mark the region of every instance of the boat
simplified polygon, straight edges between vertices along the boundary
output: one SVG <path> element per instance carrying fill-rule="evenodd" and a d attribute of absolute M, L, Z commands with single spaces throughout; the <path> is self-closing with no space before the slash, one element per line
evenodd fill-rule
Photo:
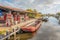
<path fill-rule="evenodd" d="M 38 20 L 34 22 L 29 25 L 28 23 L 28 25 L 21 28 L 21 31 L 26 32 L 34 32 L 39 29 L 39 28 L 41 25 L 41 20 Z"/>
<path fill-rule="evenodd" d="M 48 17 L 44 17 L 43 16 L 42 21 L 47 22 L 48 21 Z"/>

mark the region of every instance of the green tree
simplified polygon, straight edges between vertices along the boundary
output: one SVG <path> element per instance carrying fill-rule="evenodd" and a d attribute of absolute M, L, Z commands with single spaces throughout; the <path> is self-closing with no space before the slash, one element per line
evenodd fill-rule
<path fill-rule="evenodd" d="M 56 14 L 60 16 L 60 12 L 59 12 Z"/>

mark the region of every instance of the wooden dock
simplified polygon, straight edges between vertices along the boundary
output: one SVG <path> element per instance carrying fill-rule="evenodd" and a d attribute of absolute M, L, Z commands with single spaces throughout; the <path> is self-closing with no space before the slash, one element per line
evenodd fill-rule
<path fill-rule="evenodd" d="M 20 23 L 16 25 L 14 25 L 10 27 L 0 27 L 0 31 L 5 30 L 5 31 L 10 32 L 11 32 L 11 33 L 0 39 L 1 40 L 3 40 L 11 36 L 12 35 L 14 35 L 14 40 L 17 40 L 15 39 L 16 37 L 16 32 L 18 32 L 22 26 L 26 25 L 37 20 L 38 19 L 31 19 L 33 20 L 29 20 L 25 22 Z M 9 31 L 7 31 L 7 30 L 8 30 Z M 13 32 L 13 30 L 14 30 L 14 31 Z"/>

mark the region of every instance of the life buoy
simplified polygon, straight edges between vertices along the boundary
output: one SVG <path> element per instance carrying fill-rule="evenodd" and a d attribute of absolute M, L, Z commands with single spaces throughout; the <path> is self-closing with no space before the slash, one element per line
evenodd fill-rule
<path fill-rule="evenodd" d="M 7 15 L 4 15 L 4 19 L 6 22 L 6 19 Z"/>
<path fill-rule="evenodd" d="M 20 15 L 18 15 L 17 18 L 18 23 L 20 23 Z"/>
<path fill-rule="evenodd" d="M 11 26 L 12 24 L 12 14 L 10 13 L 5 16 L 6 17 L 5 21 L 6 19 L 6 24 L 7 26 Z"/>
<path fill-rule="evenodd" d="M 17 21 L 17 15 L 14 16 L 14 21 Z"/>

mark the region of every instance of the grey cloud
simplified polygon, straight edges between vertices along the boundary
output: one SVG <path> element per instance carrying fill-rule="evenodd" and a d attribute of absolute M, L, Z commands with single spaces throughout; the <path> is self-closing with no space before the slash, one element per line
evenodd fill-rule
<path fill-rule="evenodd" d="M 36 9 L 40 11 L 44 11 L 48 9 L 51 10 L 48 8 L 52 8 L 53 10 L 54 7 L 53 2 L 60 1 L 60 0 L 31 0 L 33 1 L 29 0 L 8 0 L 10 1 L 5 0 L 1 2 L 0 3 L 0 4 L 7 5 L 5 6 L 10 6 L 18 8 L 23 8 L 24 9 L 29 8 Z M 6 1 L 8 2 L 3 2 Z M 0 1 L 1 1 L 2 0 L 0 0 Z M 38 5 L 39 5 L 39 6 L 38 7 Z M 54 8 L 54 10 L 55 10 L 55 9 Z"/>
<path fill-rule="evenodd" d="M 36 0 L 32 3 L 39 4 L 49 4 L 53 3 L 53 0 Z"/>

